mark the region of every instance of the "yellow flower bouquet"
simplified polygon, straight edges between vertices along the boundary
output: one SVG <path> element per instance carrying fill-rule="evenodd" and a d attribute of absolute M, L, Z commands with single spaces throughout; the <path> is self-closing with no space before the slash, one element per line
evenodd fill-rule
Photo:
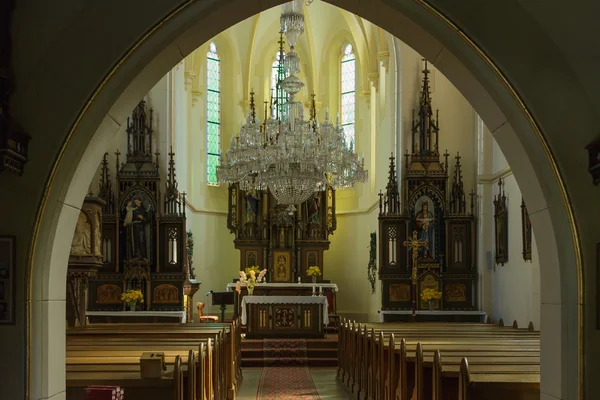
<path fill-rule="evenodd" d="M 320 276 L 321 274 L 320 268 L 317 266 L 311 266 L 307 269 L 306 274 L 308 276 L 312 276 L 317 277 L 315 276 Z"/>
<path fill-rule="evenodd" d="M 257 275 L 261 272 L 260 267 L 256 266 L 252 266 L 245 268 L 245 272 L 248 277 L 251 273 L 251 271 L 254 271 L 255 275 Z"/>
<path fill-rule="evenodd" d="M 441 292 L 431 288 L 425 288 L 421 293 L 421 299 L 424 301 L 428 302 L 434 300 L 438 300 L 442 298 L 442 294 Z"/>
<path fill-rule="evenodd" d="M 135 306 L 137 302 L 144 303 L 144 297 L 142 291 L 140 290 L 129 289 L 124 293 L 122 293 L 121 300 L 128 304 L 131 311 L 135 311 Z"/>

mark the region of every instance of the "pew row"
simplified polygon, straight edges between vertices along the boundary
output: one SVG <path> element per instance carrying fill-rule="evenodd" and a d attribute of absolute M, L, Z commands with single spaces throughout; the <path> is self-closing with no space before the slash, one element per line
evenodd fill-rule
<path fill-rule="evenodd" d="M 447 323 L 417 324 L 403 323 L 399 324 L 387 323 L 360 324 L 343 320 L 340 327 L 338 376 L 359 399 L 451 399 L 458 398 L 459 372 L 462 359 L 472 360 L 470 374 L 473 378 L 470 388 L 482 388 L 486 379 L 498 386 L 504 386 L 511 394 L 512 398 L 528 399 L 527 393 L 539 393 L 539 332 L 499 327 L 485 324 L 455 324 Z M 444 359 L 440 373 L 442 386 L 434 379 L 435 355 L 437 349 L 439 360 Z M 527 385 L 518 383 L 519 375 L 527 379 Z"/>

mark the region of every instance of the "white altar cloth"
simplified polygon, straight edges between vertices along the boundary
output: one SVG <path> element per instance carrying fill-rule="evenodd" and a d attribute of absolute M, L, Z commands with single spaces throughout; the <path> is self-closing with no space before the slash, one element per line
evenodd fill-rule
<path fill-rule="evenodd" d="M 326 296 L 244 296 L 242 303 L 242 308 L 241 321 L 244 326 L 247 322 L 246 304 L 321 304 L 322 306 L 323 322 L 326 327 L 329 323 L 328 312 L 328 302 Z"/>
<path fill-rule="evenodd" d="M 337 284 L 327 283 L 320 283 L 318 282 L 316 283 L 261 283 L 256 285 L 255 288 L 263 287 L 272 288 L 317 288 L 326 289 L 331 289 L 335 292 L 337 292 L 338 288 Z M 228 283 L 226 289 L 229 292 L 234 291 L 236 287 L 236 283 Z M 243 283 L 241 287 L 246 287 Z"/>
<path fill-rule="evenodd" d="M 86 311 L 86 315 L 89 316 L 117 317 L 123 316 L 132 317 L 168 317 L 179 318 L 181 323 L 186 323 L 186 311 Z"/>

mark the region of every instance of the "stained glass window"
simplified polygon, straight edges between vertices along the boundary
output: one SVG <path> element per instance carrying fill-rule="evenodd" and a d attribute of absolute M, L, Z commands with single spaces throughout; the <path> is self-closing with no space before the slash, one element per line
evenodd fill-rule
<path fill-rule="evenodd" d="M 273 110 L 275 118 L 282 115 L 277 114 L 286 110 L 282 110 L 282 105 L 287 99 L 287 92 L 286 94 L 280 86 L 278 89 L 277 85 L 278 81 L 284 79 L 288 76 L 287 72 L 280 63 L 280 59 L 281 55 L 279 51 L 276 54 L 276 58 L 272 65 L 270 85 L 270 94 L 273 98 Z M 283 55 L 285 61 L 285 52 Z"/>
<path fill-rule="evenodd" d="M 218 182 L 216 171 L 219 165 L 220 155 L 220 61 L 215 42 L 209 44 L 209 51 L 207 54 L 207 77 L 206 108 L 207 132 L 206 136 L 207 140 L 206 146 L 207 184 L 217 186 Z"/>
<path fill-rule="evenodd" d="M 356 108 L 355 104 L 356 92 L 356 61 L 351 44 L 347 44 L 343 50 L 343 55 L 341 63 L 341 124 L 344 130 L 344 135 L 348 146 L 355 149 L 355 124 Z"/>

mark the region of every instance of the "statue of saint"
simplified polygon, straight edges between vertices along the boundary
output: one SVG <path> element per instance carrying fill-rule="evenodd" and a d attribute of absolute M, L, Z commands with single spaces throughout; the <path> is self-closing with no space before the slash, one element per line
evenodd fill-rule
<path fill-rule="evenodd" d="M 419 257 L 423 259 L 432 259 L 431 249 L 432 239 L 434 234 L 435 220 L 432 213 L 428 209 L 428 200 L 423 200 L 421 204 L 421 209 L 416 216 L 416 225 L 418 233 L 418 240 L 427 243 L 427 245 L 419 248 Z"/>
<path fill-rule="evenodd" d="M 308 223 L 319 223 L 320 203 L 321 197 L 318 191 L 314 193 L 312 198 L 308 200 Z"/>
<path fill-rule="evenodd" d="M 252 190 L 247 192 L 245 197 L 246 201 L 246 223 L 252 223 L 256 222 L 256 217 L 258 213 L 258 204 L 259 202 L 256 193 Z"/>
<path fill-rule="evenodd" d="M 73 239 L 71 249 L 71 255 L 76 256 L 86 256 L 91 255 L 91 226 L 87 216 L 82 210 L 79 215 Z"/>
<path fill-rule="evenodd" d="M 123 225 L 127 227 L 127 233 L 128 255 L 133 259 L 147 259 L 147 239 L 146 226 L 148 222 L 148 213 L 143 204 L 141 198 L 137 197 L 127 203 L 126 212 Z"/>

